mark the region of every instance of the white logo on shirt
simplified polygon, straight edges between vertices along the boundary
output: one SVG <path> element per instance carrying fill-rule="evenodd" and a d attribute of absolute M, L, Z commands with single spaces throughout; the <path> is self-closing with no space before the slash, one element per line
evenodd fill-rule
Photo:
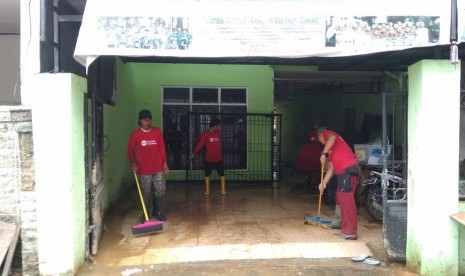
<path fill-rule="evenodd" d="M 158 144 L 156 140 L 142 140 L 141 142 L 141 146 L 156 145 Z"/>
<path fill-rule="evenodd" d="M 215 142 L 219 141 L 219 138 L 216 138 L 212 137 L 211 139 L 210 137 L 210 142 Z"/>

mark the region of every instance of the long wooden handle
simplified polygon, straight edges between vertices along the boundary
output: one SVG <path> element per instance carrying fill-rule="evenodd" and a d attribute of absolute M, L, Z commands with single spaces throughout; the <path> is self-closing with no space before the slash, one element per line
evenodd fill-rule
<path fill-rule="evenodd" d="M 320 191 L 319 198 L 318 213 L 317 217 L 320 217 L 321 204 L 322 196 L 323 192 Z M 323 182 L 324 174 L 324 163 L 321 164 L 321 169 L 320 184 Z"/>
<path fill-rule="evenodd" d="M 150 220 L 149 219 L 146 208 L 142 193 L 140 188 L 140 184 L 139 183 L 138 178 L 135 172 L 134 171 L 134 175 L 136 182 L 137 186 L 139 195 L 141 200 L 142 205 L 144 214 L 146 221 Z"/>

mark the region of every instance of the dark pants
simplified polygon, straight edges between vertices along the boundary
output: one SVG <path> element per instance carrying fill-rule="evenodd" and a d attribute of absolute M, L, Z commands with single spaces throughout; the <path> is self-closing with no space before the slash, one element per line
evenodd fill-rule
<path fill-rule="evenodd" d="M 218 161 L 220 162 L 205 162 L 205 176 L 208 177 L 210 176 L 213 169 L 216 168 L 217 172 L 218 172 L 219 176 L 224 176 L 224 168 L 223 161 Z"/>

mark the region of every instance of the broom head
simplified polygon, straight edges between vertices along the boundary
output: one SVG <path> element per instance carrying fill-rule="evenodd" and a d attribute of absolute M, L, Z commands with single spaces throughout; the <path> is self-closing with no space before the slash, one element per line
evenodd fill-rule
<path fill-rule="evenodd" d="M 315 217 L 307 216 L 306 215 L 304 223 L 305 225 L 320 226 L 327 229 L 332 229 L 326 225 L 332 222 L 332 220 L 331 220 L 319 217 Z"/>
<path fill-rule="evenodd" d="M 159 231 L 163 229 L 163 226 L 164 222 L 162 221 L 151 221 L 149 220 L 142 223 L 138 224 L 132 226 L 132 234 L 135 235 L 150 234 L 150 233 Z"/>
<path fill-rule="evenodd" d="M 328 219 L 315 216 L 306 216 L 305 219 L 305 221 L 318 223 L 322 223 L 327 224 L 332 222 L 332 220 Z"/>

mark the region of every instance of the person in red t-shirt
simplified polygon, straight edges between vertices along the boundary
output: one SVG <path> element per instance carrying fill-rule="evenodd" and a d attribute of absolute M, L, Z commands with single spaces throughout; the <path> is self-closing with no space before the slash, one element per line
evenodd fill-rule
<path fill-rule="evenodd" d="M 320 155 L 323 148 L 321 144 L 318 140 L 318 136 L 316 130 L 308 133 L 308 139 L 301 149 L 298 158 L 296 168 L 299 171 L 305 173 L 305 185 L 308 185 L 305 190 L 310 193 L 310 188 L 313 188 L 312 182 L 313 176 L 317 174 L 319 175 L 321 170 Z"/>
<path fill-rule="evenodd" d="M 355 196 L 354 196 L 358 185 L 360 169 L 355 155 L 349 146 L 340 135 L 333 131 L 325 129 L 327 127 L 321 127 L 318 131 L 318 138 L 320 142 L 324 147 L 321 153 L 320 162 L 324 165 L 328 160 L 328 167 L 327 172 L 322 182 L 319 186 L 320 191 L 322 194 L 333 174 L 336 174 L 337 180 L 336 202 L 340 209 L 341 213 L 341 233 L 336 234 L 338 237 L 350 240 L 357 240 L 357 222 Z"/>
<path fill-rule="evenodd" d="M 318 135 L 317 131 L 321 126 L 321 121 L 318 119 L 314 119 L 313 122 L 313 126 L 311 130 L 307 133 L 307 135 L 306 139 L 309 141 L 313 141 L 313 140 L 319 143 L 318 139 Z M 319 155 L 318 158 L 319 160 Z"/>
<path fill-rule="evenodd" d="M 224 172 L 223 158 L 222 153 L 222 146 L 220 126 L 220 119 L 215 118 L 210 122 L 208 130 L 202 133 L 199 141 L 190 157 L 191 161 L 198 152 L 205 146 L 206 150 L 205 157 L 205 195 L 209 195 L 210 187 L 210 176 L 214 166 L 220 176 L 221 190 L 221 195 L 226 195 L 225 179 Z"/>
<path fill-rule="evenodd" d="M 153 202 L 152 215 L 159 220 L 166 221 L 167 219 L 164 213 L 164 198 L 166 191 L 166 182 L 164 174 L 169 172 L 166 154 L 165 143 L 161 129 L 151 125 L 152 116 L 150 110 L 140 110 L 138 123 L 140 127 L 132 132 L 130 136 L 127 148 L 129 161 L 133 172 L 138 174 L 141 188 L 145 204 L 151 201 L 153 195 Z"/>

